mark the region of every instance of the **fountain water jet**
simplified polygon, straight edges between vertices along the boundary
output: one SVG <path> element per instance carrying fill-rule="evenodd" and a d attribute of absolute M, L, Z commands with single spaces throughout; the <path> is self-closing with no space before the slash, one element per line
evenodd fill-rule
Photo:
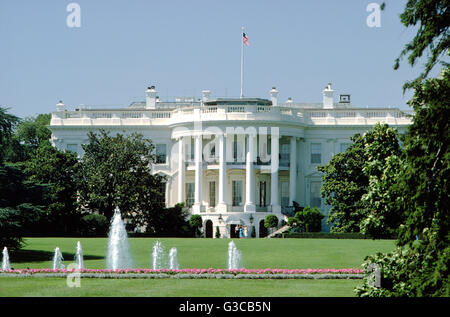
<path fill-rule="evenodd" d="M 75 259 L 76 265 L 77 265 L 77 269 L 83 269 L 84 267 L 83 253 L 80 241 L 77 242 L 77 243 Z"/>
<path fill-rule="evenodd" d="M 2 252 L 3 257 L 2 258 L 2 265 L 1 269 L 4 270 L 11 270 L 11 266 L 9 258 L 9 256 L 8 252 L 7 247 L 4 247 L 3 251 Z"/>
<path fill-rule="evenodd" d="M 170 249 L 169 256 L 169 267 L 171 270 L 175 270 L 179 269 L 179 266 L 177 256 L 177 249 L 174 247 Z"/>
<path fill-rule="evenodd" d="M 160 241 L 156 241 L 153 247 L 152 258 L 152 268 L 155 270 L 164 268 L 166 263 L 165 262 L 165 252 L 164 247 Z"/>
<path fill-rule="evenodd" d="M 133 266 L 131 257 L 129 251 L 129 247 L 127 235 L 124 222 L 122 220 L 120 212 L 116 207 L 114 215 L 112 219 L 110 228 L 108 241 L 107 262 L 107 269 L 113 269 L 111 270 L 121 269 L 125 269 L 130 268 Z"/>
<path fill-rule="evenodd" d="M 228 245 L 228 269 L 237 269 L 241 268 L 242 264 L 242 255 L 240 250 L 238 250 L 236 246 L 232 240 Z"/>
<path fill-rule="evenodd" d="M 62 264 L 63 258 L 62 254 L 61 252 L 59 248 L 60 247 L 56 247 L 53 259 L 53 265 L 52 267 L 54 270 L 59 269 L 64 269 L 65 267 L 63 263 Z"/>

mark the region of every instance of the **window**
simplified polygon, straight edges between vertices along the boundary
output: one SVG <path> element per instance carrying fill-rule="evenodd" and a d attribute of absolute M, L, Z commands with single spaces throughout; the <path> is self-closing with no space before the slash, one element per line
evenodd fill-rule
<path fill-rule="evenodd" d="M 190 160 L 193 161 L 195 160 L 195 142 L 194 144 L 193 139 L 191 139 L 190 148 Z"/>
<path fill-rule="evenodd" d="M 345 152 L 349 146 L 351 144 L 349 143 L 341 143 L 340 146 L 340 152 Z"/>
<path fill-rule="evenodd" d="M 166 162 L 166 144 L 156 144 L 156 163 L 159 164 L 165 164 Z"/>
<path fill-rule="evenodd" d="M 209 206 L 211 207 L 215 207 L 216 205 L 216 183 L 215 181 L 211 181 L 210 183 L 209 181 Z"/>
<path fill-rule="evenodd" d="M 261 181 L 260 183 L 259 190 L 259 206 L 262 207 L 266 207 L 266 183 L 265 181 Z"/>
<path fill-rule="evenodd" d="M 161 182 L 160 185 L 159 192 L 161 195 L 158 200 L 158 201 L 161 205 L 165 205 L 166 191 L 166 182 Z"/>
<path fill-rule="evenodd" d="M 78 149 L 78 145 L 76 144 L 67 144 L 67 151 L 71 151 L 72 152 L 77 153 Z"/>
<path fill-rule="evenodd" d="M 233 181 L 232 184 L 232 206 L 241 206 L 242 204 L 242 181 Z"/>
<path fill-rule="evenodd" d="M 319 181 L 311 181 L 310 196 L 310 206 L 312 207 L 316 207 L 320 208 L 321 206 L 321 182 Z"/>
<path fill-rule="evenodd" d="M 321 162 L 321 143 L 311 143 L 311 164 L 320 164 Z"/>
<path fill-rule="evenodd" d="M 281 185 L 281 206 L 284 207 L 289 206 L 289 183 L 287 182 L 282 182 Z"/>
<path fill-rule="evenodd" d="M 290 158 L 290 144 L 281 144 L 281 150 L 280 157 L 280 161 L 285 162 L 289 162 Z"/>
<path fill-rule="evenodd" d="M 189 209 L 194 204 L 195 200 L 194 196 L 195 190 L 195 188 L 194 183 L 186 183 L 186 205 Z"/>

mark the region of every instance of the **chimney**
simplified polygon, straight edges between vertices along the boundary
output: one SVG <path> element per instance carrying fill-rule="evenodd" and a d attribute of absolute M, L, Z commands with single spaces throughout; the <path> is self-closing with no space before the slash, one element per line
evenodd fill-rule
<path fill-rule="evenodd" d="M 149 86 L 146 92 L 146 109 L 156 109 L 156 99 L 157 99 L 155 86 Z"/>
<path fill-rule="evenodd" d="M 202 102 L 206 102 L 210 100 L 210 92 L 211 94 L 210 90 L 203 90 L 202 93 Z"/>
<path fill-rule="evenodd" d="M 323 108 L 326 109 L 332 109 L 334 104 L 333 103 L 333 96 L 334 90 L 332 90 L 331 85 L 331 83 L 329 83 L 325 88 L 323 91 Z"/>
<path fill-rule="evenodd" d="M 61 100 L 57 103 L 56 108 L 56 110 L 59 112 L 65 111 L 66 110 L 65 106 Z"/>
<path fill-rule="evenodd" d="M 278 90 L 276 90 L 276 87 L 272 87 L 272 89 L 270 91 L 270 98 L 272 102 L 272 106 L 278 106 L 277 98 L 278 94 Z"/>

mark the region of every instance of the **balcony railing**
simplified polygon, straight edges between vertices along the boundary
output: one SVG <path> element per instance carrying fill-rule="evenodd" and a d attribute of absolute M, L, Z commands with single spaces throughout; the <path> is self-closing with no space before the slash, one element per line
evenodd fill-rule
<path fill-rule="evenodd" d="M 255 105 L 217 105 L 213 106 L 189 106 L 170 109 L 160 109 L 152 110 L 127 108 L 102 110 L 88 109 L 82 109 L 75 111 L 68 111 L 54 112 L 52 117 L 51 126 L 65 125 L 147 125 L 151 123 L 165 125 L 186 122 L 215 120 L 255 120 L 298 123 L 303 124 L 337 125 L 342 124 L 348 125 L 355 124 L 373 124 L 377 122 L 384 122 L 392 124 L 409 124 L 411 111 L 402 111 L 398 109 L 381 108 L 377 109 L 363 109 L 359 108 L 349 109 L 308 109 L 283 106 L 279 107 Z"/>

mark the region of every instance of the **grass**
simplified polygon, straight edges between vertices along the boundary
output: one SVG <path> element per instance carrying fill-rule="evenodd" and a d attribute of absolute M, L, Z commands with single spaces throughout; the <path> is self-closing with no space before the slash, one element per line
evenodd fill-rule
<path fill-rule="evenodd" d="M 59 278 L 0 278 L 0 296 L 47 296 L 54 297 L 67 296 L 84 297 L 103 296 L 126 297 L 130 296 L 171 297 L 290 297 L 345 297 L 354 296 L 353 289 L 361 281 L 355 280 L 176 280 L 172 279 L 156 280 L 131 280 L 91 279 L 82 279 L 80 288 L 68 288 L 65 279 Z"/>
<path fill-rule="evenodd" d="M 234 241 L 238 249 L 242 251 L 244 266 L 250 269 L 273 268 L 285 268 L 289 269 L 302 268 L 359 268 L 365 256 L 379 252 L 388 252 L 394 248 L 394 242 L 390 240 L 297 239 L 235 239 Z M 51 262 L 55 247 L 58 246 L 63 254 L 65 264 L 73 262 L 77 240 L 81 242 L 83 249 L 86 268 L 105 268 L 107 245 L 107 238 L 27 238 L 25 247 L 16 253 L 10 254 L 11 261 L 14 268 L 51 268 Z M 177 247 L 178 253 L 178 258 L 181 268 L 226 268 L 227 260 L 227 249 L 230 239 L 186 239 L 169 238 L 165 239 L 159 239 L 165 247 L 167 252 L 171 247 Z M 151 254 L 153 245 L 158 239 L 148 238 L 133 238 L 129 240 L 131 252 L 136 268 L 151 268 Z"/>
<path fill-rule="evenodd" d="M 310 296 L 354 296 L 353 290 L 360 280 L 174 280 L 170 279 L 156 280 L 126 280 L 82 279 L 80 288 L 68 288 L 64 278 L 15 278 L 1 277 L 0 282 L 0 296 L 168 296 L 173 297 L 196 296 L 287 296 L 291 297 Z M 250 269 L 257 268 L 360 268 L 365 256 L 379 252 L 388 252 L 394 248 L 394 240 L 292 239 L 234 239 L 236 245 L 242 252 L 245 267 Z M 133 238 L 129 240 L 131 253 L 136 268 L 150 268 L 152 247 L 155 241 L 160 240 L 168 251 L 172 247 L 178 247 L 178 258 L 181 268 L 226 268 L 228 239 L 221 239 Z M 82 243 L 86 268 L 105 268 L 107 238 L 28 238 L 23 249 L 9 255 L 14 269 L 27 268 L 51 268 L 51 261 L 56 245 L 61 249 L 66 265 L 74 261 L 75 250 L 77 241 Z"/>

